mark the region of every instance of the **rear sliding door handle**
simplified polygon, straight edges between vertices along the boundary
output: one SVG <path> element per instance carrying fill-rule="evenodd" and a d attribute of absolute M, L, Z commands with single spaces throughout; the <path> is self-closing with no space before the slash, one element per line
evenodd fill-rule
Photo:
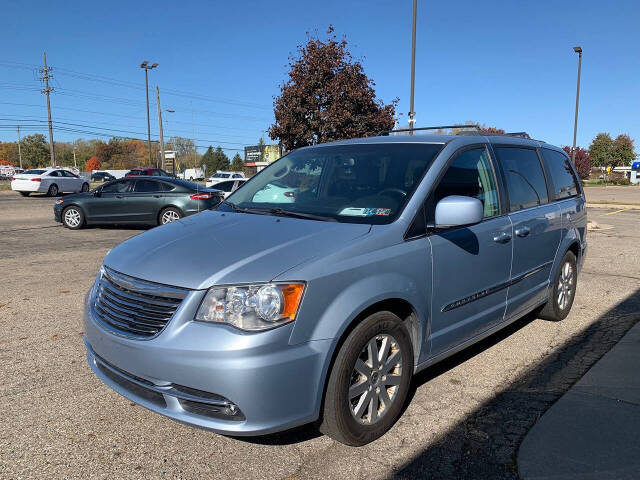
<path fill-rule="evenodd" d="M 528 236 L 530 232 L 530 228 L 526 226 L 525 226 L 515 230 L 516 235 L 519 237 L 524 237 Z"/>
<path fill-rule="evenodd" d="M 508 243 L 511 239 L 512 238 L 511 234 L 510 234 L 506 232 L 502 232 L 493 237 L 494 242 L 499 243 Z"/>

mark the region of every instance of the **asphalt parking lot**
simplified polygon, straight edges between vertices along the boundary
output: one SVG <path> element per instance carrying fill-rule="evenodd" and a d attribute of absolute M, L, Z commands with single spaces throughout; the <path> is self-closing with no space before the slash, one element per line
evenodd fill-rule
<path fill-rule="evenodd" d="M 233 439 L 183 425 L 139 407 L 104 386 L 86 366 L 81 317 L 83 299 L 107 250 L 143 230 L 96 227 L 72 232 L 53 221 L 52 198 L 33 196 L 26 199 L 7 191 L 0 193 L 0 407 L 3 419 L 0 434 L 0 478 L 290 478 L 517 478 L 515 458 L 519 444 L 536 419 L 620 339 L 640 316 L 640 211 L 589 209 L 589 218 L 600 223 L 601 230 L 588 233 L 589 249 L 572 312 L 564 322 L 555 323 L 533 318 L 524 319 L 466 351 L 421 373 L 415 380 L 415 392 L 401 420 L 380 440 L 361 448 L 345 447 L 307 427 L 261 438 Z"/>

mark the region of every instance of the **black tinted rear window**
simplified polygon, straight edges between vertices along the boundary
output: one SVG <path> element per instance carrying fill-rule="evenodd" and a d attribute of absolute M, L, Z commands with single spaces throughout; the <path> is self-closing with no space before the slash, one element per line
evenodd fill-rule
<path fill-rule="evenodd" d="M 496 147 L 495 151 L 504 171 L 511 212 L 547 203 L 548 199 L 547 188 L 542 166 L 539 160 L 536 150 L 532 149 L 508 147 Z"/>
<path fill-rule="evenodd" d="M 547 149 L 541 149 L 543 159 L 551 176 L 551 181 L 553 185 L 555 197 L 558 200 L 571 197 L 576 195 L 580 192 L 578 182 L 571 167 L 569 158 L 559 152 Z"/>

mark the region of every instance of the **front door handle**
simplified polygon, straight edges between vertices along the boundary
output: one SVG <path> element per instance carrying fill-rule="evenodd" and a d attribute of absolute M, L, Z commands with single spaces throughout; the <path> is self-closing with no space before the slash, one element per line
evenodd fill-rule
<path fill-rule="evenodd" d="M 494 242 L 499 243 L 508 243 L 511 239 L 512 238 L 511 234 L 510 234 L 506 232 L 502 232 L 493 237 Z"/>
<path fill-rule="evenodd" d="M 528 236 L 530 232 L 530 228 L 527 226 L 523 226 L 523 227 L 516 229 L 515 232 L 518 237 L 524 237 Z"/>

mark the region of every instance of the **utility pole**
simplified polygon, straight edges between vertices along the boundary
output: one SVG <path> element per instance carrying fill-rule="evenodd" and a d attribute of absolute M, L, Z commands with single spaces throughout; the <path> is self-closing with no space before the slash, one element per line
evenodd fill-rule
<path fill-rule="evenodd" d="M 22 169 L 22 165 L 21 148 L 20 125 L 17 126 L 18 145 L 19 161 L 19 165 L 20 169 Z"/>
<path fill-rule="evenodd" d="M 76 168 L 77 170 L 76 155 L 76 146 L 74 141 L 73 155 L 74 161 L 74 168 Z"/>
<path fill-rule="evenodd" d="M 412 136 L 415 121 L 414 100 L 415 76 L 415 57 L 416 35 L 417 6 L 417 0 L 413 0 L 413 14 L 412 31 L 411 74 L 410 108 L 409 115 L 409 123 L 410 133 Z"/>
<path fill-rule="evenodd" d="M 162 113 L 159 95 L 159 89 L 156 85 L 156 98 L 158 115 L 159 131 L 160 148 L 161 156 L 161 168 L 165 171 L 165 158 L 164 149 L 163 130 L 162 117 Z"/>
<path fill-rule="evenodd" d="M 149 167 L 153 163 L 152 157 L 151 141 L 150 134 L 150 114 L 149 103 L 148 80 L 148 71 L 158 66 L 157 62 L 149 66 L 148 61 L 145 61 L 141 63 L 140 67 L 145 70 L 145 76 L 146 98 L 147 116 L 148 138 Z"/>
<path fill-rule="evenodd" d="M 573 139 L 572 158 L 573 163 L 575 164 L 576 138 L 577 134 L 578 112 L 579 102 L 580 82 L 581 68 L 582 48 L 579 46 L 575 46 L 574 50 L 579 56 L 578 72 L 577 81 L 576 104 L 575 108 L 574 131 Z"/>
<path fill-rule="evenodd" d="M 50 152 L 51 166 L 55 168 L 54 142 L 53 137 L 52 122 L 50 100 L 50 93 L 54 89 L 49 87 L 49 79 L 52 78 L 51 72 L 52 68 L 47 66 L 46 55 L 46 52 L 43 52 L 44 68 L 39 71 L 44 75 L 40 78 L 45 81 L 45 88 L 42 93 L 46 94 L 48 115 L 48 124 L 49 134 Z"/>

